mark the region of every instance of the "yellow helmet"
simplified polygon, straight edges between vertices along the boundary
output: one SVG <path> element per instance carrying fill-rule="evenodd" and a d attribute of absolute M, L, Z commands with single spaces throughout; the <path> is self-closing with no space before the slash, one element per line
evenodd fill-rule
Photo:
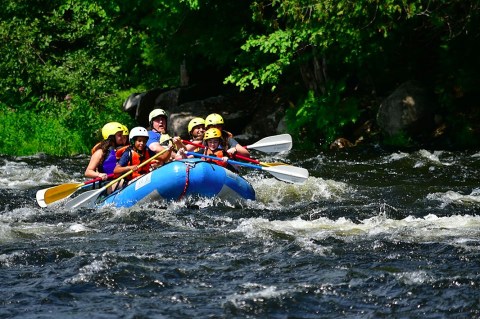
<path fill-rule="evenodd" d="M 200 125 L 205 125 L 205 120 L 202 118 L 197 117 L 190 120 L 190 121 L 188 125 L 188 132 L 190 133 L 195 126 Z"/>
<path fill-rule="evenodd" d="M 129 131 L 127 127 L 128 126 L 126 126 L 122 124 L 122 126 L 121 124 L 123 130 L 123 134 L 124 136 L 128 136 L 129 135 Z"/>
<path fill-rule="evenodd" d="M 204 140 L 206 140 L 214 138 L 222 138 L 222 134 L 220 130 L 216 128 L 211 128 L 207 130 L 204 135 Z"/>
<path fill-rule="evenodd" d="M 153 119 L 159 116 L 163 116 L 168 119 L 168 115 L 166 111 L 162 109 L 153 109 L 149 114 L 149 123 L 151 123 Z"/>
<path fill-rule="evenodd" d="M 105 141 L 106 140 L 110 137 L 108 136 L 114 135 L 118 132 L 121 131 L 123 132 L 124 130 L 122 126 L 124 126 L 123 125 L 117 122 L 110 122 L 106 124 L 105 124 L 102 129 L 102 135 Z"/>
<path fill-rule="evenodd" d="M 208 115 L 205 120 L 205 124 L 208 128 L 209 125 L 223 125 L 224 123 L 222 116 L 216 113 L 211 113 L 213 114 Z"/>

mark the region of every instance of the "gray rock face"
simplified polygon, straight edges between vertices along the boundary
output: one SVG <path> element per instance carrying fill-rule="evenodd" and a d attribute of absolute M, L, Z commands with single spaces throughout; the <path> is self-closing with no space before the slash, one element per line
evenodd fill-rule
<path fill-rule="evenodd" d="M 415 82 L 406 82 L 398 87 L 395 91 L 382 102 L 377 113 L 377 123 L 384 134 L 391 136 L 401 133 L 412 134 L 418 134 L 425 133 L 430 130 L 433 124 L 433 117 L 435 105 L 429 93 Z"/>
<path fill-rule="evenodd" d="M 138 124 L 145 127 L 149 126 L 148 115 L 154 108 L 161 108 L 169 113 L 169 133 L 187 138 L 188 134 L 187 129 L 188 122 L 195 117 L 205 117 L 212 113 L 220 113 L 225 120 L 225 129 L 233 133 L 239 140 L 250 141 L 270 135 L 285 133 L 286 128 L 282 121 L 285 114 L 283 105 L 278 105 L 272 97 L 259 97 L 254 94 L 237 93 L 230 95 L 214 95 L 208 90 L 193 86 L 169 89 L 156 89 L 143 93 L 133 94 L 124 102 L 124 110 L 132 115 Z"/>

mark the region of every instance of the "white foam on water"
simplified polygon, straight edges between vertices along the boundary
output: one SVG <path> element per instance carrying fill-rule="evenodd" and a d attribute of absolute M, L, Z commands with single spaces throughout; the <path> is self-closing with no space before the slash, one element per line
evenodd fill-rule
<path fill-rule="evenodd" d="M 263 239 L 267 239 L 275 235 L 288 236 L 306 250 L 312 250 L 311 244 L 314 239 L 316 245 L 326 238 L 331 237 L 350 242 L 362 239 L 376 240 L 372 237 L 379 237 L 391 241 L 416 242 L 439 242 L 464 246 L 468 246 L 473 242 L 480 243 L 480 216 L 460 215 L 445 217 L 438 217 L 434 215 L 428 215 L 424 217 L 415 217 L 411 216 L 398 220 L 388 218 L 382 214 L 357 222 L 341 217 L 335 220 L 324 217 L 313 220 L 304 220 L 300 218 L 289 220 L 269 220 L 262 218 L 244 219 L 234 231 L 243 233 L 248 237 L 259 237 Z M 320 249 L 316 252 L 323 253 L 327 252 Z"/>
<path fill-rule="evenodd" d="M 280 181 L 273 178 L 262 178 L 251 180 L 253 186 L 256 191 L 257 202 L 252 202 L 252 207 L 263 209 L 275 210 L 284 209 L 286 204 L 292 204 L 309 202 L 327 199 L 341 200 L 345 196 L 350 196 L 353 191 L 346 183 L 314 177 L 310 176 L 305 183 L 300 185 L 296 184 L 291 184 Z"/>
<path fill-rule="evenodd" d="M 244 308 L 249 301 L 255 303 L 268 301 L 266 300 L 277 298 L 290 293 L 288 290 L 280 290 L 274 286 L 268 286 L 256 287 L 259 285 L 250 284 L 248 290 L 256 289 L 256 291 L 249 291 L 242 294 L 234 294 L 226 297 L 226 302 L 231 304 L 237 308 Z"/>
<path fill-rule="evenodd" d="M 409 155 L 408 153 L 400 152 L 396 152 L 398 153 L 393 153 L 383 158 L 385 163 L 389 163 L 404 159 L 410 156 Z"/>
<path fill-rule="evenodd" d="M 432 193 L 427 195 L 427 200 L 433 200 L 438 201 L 441 203 L 440 207 L 443 208 L 452 203 L 465 205 L 469 205 L 476 204 L 480 203 L 480 189 L 474 189 L 471 193 L 467 195 L 456 192 L 451 190 L 446 192 Z"/>
<path fill-rule="evenodd" d="M 44 184 L 52 183 L 59 174 L 61 174 L 56 165 L 40 168 L 31 166 L 24 162 L 18 161 L 6 161 L 5 165 L 0 168 L 0 188 L 9 188 L 23 189 Z"/>
<path fill-rule="evenodd" d="M 65 280 L 65 283 L 72 284 L 76 284 L 81 283 L 88 282 L 92 281 L 95 276 L 99 273 L 103 271 L 108 269 L 108 262 L 104 259 L 100 260 L 95 260 L 89 264 L 84 266 L 79 269 L 79 273 L 71 278 Z"/>

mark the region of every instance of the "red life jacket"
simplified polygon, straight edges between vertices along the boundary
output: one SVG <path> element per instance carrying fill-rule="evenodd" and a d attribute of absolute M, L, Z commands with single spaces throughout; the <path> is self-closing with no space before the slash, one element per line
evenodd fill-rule
<path fill-rule="evenodd" d="M 208 148 L 206 148 L 204 154 L 205 155 L 213 156 L 217 157 L 222 158 L 226 156 L 229 157 L 229 154 L 225 151 L 222 149 L 218 149 L 214 151 L 213 151 Z M 228 163 L 223 161 L 224 160 L 217 160 L 209 159 L 205 158 L 204 160 L 211 162 L 213 162 L 223 167 L 227 167 L 228 165 Z"/>
<path fill-rule="evenodd" d="M 130 153 L 130 159 L 127 165 L 128 166 L 137 166 L 144 162 L 150 158 L 150 154 L 146 148 L 143 152 L 143 156 L 142 160 L 139 154 L 130 147 L 123 151 L 129 151 Z M 127 180 L 131 180 L 150 172 L 150 163 L 147 164 L 141 167 L 136 171 L 133 172 L 133 173 L 126 177 Z"/>

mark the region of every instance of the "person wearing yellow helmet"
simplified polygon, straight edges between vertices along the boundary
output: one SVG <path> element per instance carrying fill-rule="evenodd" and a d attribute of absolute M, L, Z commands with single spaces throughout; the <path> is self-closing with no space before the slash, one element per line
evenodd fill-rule
<path fill-rule="evenodd" d="M 196 118 L 191 119 L 188 124 L 188 132 L 190 136 L 190 142 L 192 142 L 198 144 L 202 144 L 203 142 L 204 135 L 205 131 L 205 121 L 204 119 L 199 117 L 194 117 Z M 189 144 L 185 146 L 187 151 L 199 153 L 203 154 L 203 149 L 200 148 Z"/>
<path fill-rule="evenodd" d="M 224 121 L 222 116 L 216 113 L 212 113 L 205 118 L 205 125 L 207 130 L 211 128 L 215 128 L 219 129 L 222 133 L 223 142 L 223 146 L 226 150 L 229 155 L 233 157 L 238 153 L 238 154 L 246 157 L 250 157 L 250 154 L 248 150 L 242 146 L 234 139 L 233 134 L 223 129 Z"/>
<path fill-rule="evenodd" d="M 115 156 L 116 149 L 124 145 L 124 138 L 125 130 L 129 131 L 124 125 L 118 122 L 109 122 L 102 127 L 101 131 L 103 140 L 97 144 L 92 148 L 92 154 L 88 165 L 85 171 L 85 176 L 91 178 L 96 178 L 100 177 L 104 180 L 106 180 L 109 174 L 112 174 L 116 164 L 116 154 Z"/>
<path fill-rule="evenodd" d="M 219 158 L 218 160 L 214 160 L 205 158 L 206 161 L 211 161 L 221 166 L 225 167 L 229 166 L 227 162 L 230 156 L 229 155 L 222 146 L 222 134 L 220 130 L 216 128 L 210 128 L 205 132 L 204 137 L 204 143 L 205 147 L 204 151 L 204 155 L 214 156 Z"/>
<path fill-rule="evenodd" d="M 175 159 L 176 151 L 185 147 L 181 141 L 181 138 L 177 136 L 172 138 L 170 136 L 167 132 L 168 114 L 165 110 L 161 109 L 153 109 L 149 114 L 149 123 L 151 128 L 148 132 L 149 138 L 147 142 L 147 147 L 154 152 L 157 153 L 169 147 L 173 144 L 175 147 L 175 149 L 172 153 L 172 159 Z"/>

